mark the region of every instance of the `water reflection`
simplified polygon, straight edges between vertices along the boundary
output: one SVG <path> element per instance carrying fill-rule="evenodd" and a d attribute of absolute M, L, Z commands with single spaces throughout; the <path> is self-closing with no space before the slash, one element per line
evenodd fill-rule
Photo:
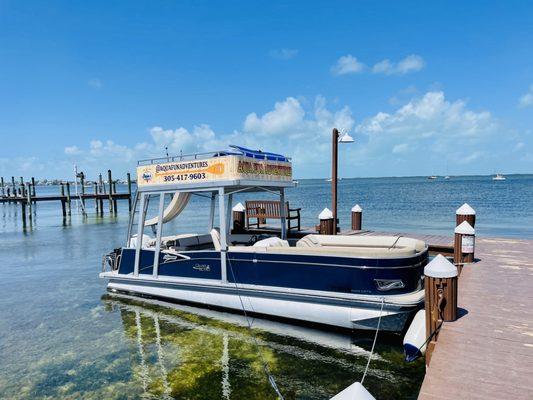
<path fill-rule="evenodd" d="M 264 371 L 263 364 L 264 359 L 285 399 L 324 399 L 332 396 L 361 377 L 369 352 L 371 336 L 353 337 L 348 335 L 258 319 L 254 319 L 252 331 L 242 316 L 178 305 L 169 306 L 158 301 L 138 299 L 120 295 L 106 295 L 102 298 L 107 311 L 119 313 L 130 351 L 131 369 L 131 384 L 137 387 L 143 398 L 210 399 L 275 399 L 277 396 Z M 384 337 L 375 354 L 365 384 L 376 398 L 416 398 L 423 373 L 423 363 L 407 365 L 402 362 L 398 337 L 392 343 Z"/>

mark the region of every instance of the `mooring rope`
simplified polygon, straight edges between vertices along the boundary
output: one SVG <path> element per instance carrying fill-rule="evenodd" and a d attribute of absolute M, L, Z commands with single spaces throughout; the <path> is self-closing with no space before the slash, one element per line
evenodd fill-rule
<path fill-rule="evenodd" d="M 261 351 L 261 349 L 253 332 L 251 323 L 239 290 L 237 282 L 229 256 L 227 258 L 227 263 L 231 272 L 234 282 L 237 294 L 239 298 L 244 315 L 246 319 L 249 330 L 262 362 L 264 371 L 268 378 L 270 384 L 278 396 L 280 400 L 285 400 L 279 389 L 276 383 L 274 376 L 270 372 L 268 365 Z M 250 306 L 255 314 L 251 301 L 249 301 Z"/>
<path fill-rule="evenodd" d="M 378 332 L 379 332 L 384 304 L 384 297 L 382 297 L 380 312 L 377 325 L 375 334 L 372 346 L 367 362 L 363 376 L 361 380 L 361 385 L 363 385 L 371 360 L 377 340 Z"/>

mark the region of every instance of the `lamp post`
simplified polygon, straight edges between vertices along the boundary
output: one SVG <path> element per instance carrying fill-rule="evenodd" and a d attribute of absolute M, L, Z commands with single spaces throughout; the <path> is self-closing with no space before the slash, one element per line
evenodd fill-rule
<path fill-rule="evenodd" d="M 338 160 L 338 143 L 351 143 L 355 141 L 351 136 L 346 133 L 344 135 L 340 136 L 339 132 L 335 127 L 332 132 L 332 210 L 334 221 L 334 225 L 333 234 L 336 235 L 337 233 L 337 200 Z"/>

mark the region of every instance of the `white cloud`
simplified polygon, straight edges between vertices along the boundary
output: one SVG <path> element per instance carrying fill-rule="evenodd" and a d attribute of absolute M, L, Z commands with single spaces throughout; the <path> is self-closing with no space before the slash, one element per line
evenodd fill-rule
<path fill-rule="evenodd" d="M 291 128 L 295 128 L 302 123 L 305 113 L 298 100 L 292 97 L 288 97 L 284 102 L 276 102 L 273 110 L 266 113 L 259 118 L 256 113 L 252 113 L 248 114 L 244 122 L 244 131 L 249 132 L 253 132 L 261 135 L 282 134 L 287 133 Z"/>
<path fill-rule="evenodd" d="M 396 63 L 392 62 L 388 59 L 385 59 L 375 64 L 372 69 L 372 72 L 378 74 L 380 73 L 388 75 L 401 75 L 413 72 L 419 71 L 425 67 L 425 62 L 421 56 L 417 55 L 410 55 L 405 58 L 401 60 Z"/>
<path fill-rule="evenodd" d="M 281 48 L 283 49 L 274 49 L 269 52 L 270 57 L 277 59 L 284 60 L 288 60 L 293 58 L 297 56 L 299 52 L 297 49 Z"/>
<path fill-rule="evenodd" d="M 349 54 L 348 55 L 342 56 L 338 59 L 335 65 L 331 67 L 331 72 L 335 75 L 339 75 L 354 74 L 362 72 L 364 69 L 364 64 L 358 61 L 357 58 Z"/>
<path fill-rule="evenodd" d="M 43 161 L 35 158 L 11 159 L 7 163 L 0 159 L 0 172 L 6 176 L 17 175 L 17 170 L 32 173 L 41 170 L 46 177 L 70 177 L 74 161 L 90 178 L 110 168 L 118 177 L 134 169 L 137 159 L 165 156 L 165 146 L 172 155 L 221 149 L 230 144 L 238 144 L 249 147 L 283 153 L 293 157 L 296 177 L 324 177 L 330 173 L 331 129 L 335 127 L 352 132 L 355 144 L 340 147 L 339 159 L 341 174 L 347 176 L 403 175 L 444 173 L 444 166 L 450 164 L 449 174 L 492 172 L 495 165 L 500 169 L 509 169 L 506 165 L 516 165 L 518 171 L 530 171 L 532 132 L 516 132 L 501 125 L 489 112 L 470 109 L 464 100 L 448 100 L 442 91 L 431 91 L 405 101 L 391 111 L 380 111 L 365 119 L 356 127 L 350 107 L 332 107 L 321 95 L 310 101 L 304 98 L 289 97 L 276 103 L 269 109 L 243 116 L 242 129 L 231 132 L 217 132 L 205 123 L 188 128 L 182 127 L 172 128 L 155 126 L 147 130 L 145 139 L 125 145 L 96 137 L 84 146 L 67 146 L 62 157 Z"/>
<path fill-rule="evenodd" d="M 394 146 L 392 150 L 392 153 L 396 154 L 400 154 L 405 153 L 409 150 L 409 145 L 406 143 L 402 143 Z"/>
<path fill-rule="evenodd" d="M 273 108 L 263 114 L 251 113 L 244 118 L 242 131 L 226 133 L 215 132 L 208 124 L 199 124 L 190 130 L 183 127 L 172 129 L 155 126 L 148 130 L 150 140 L 128 146 L 120 145 L 111 140 L 92 139 L 89 143 L 87 149 L 81 149 L 75 146 L 70 146 L 64 150 L 70 156 L 76 155 L 76 161 L 80 168 L 98 171 L 103 168 L 112 168 L 118 171 L 133 167 L 135 160 L 153 157 L 163 157 L 167 146 L 169 154 L 176 155 L 182 153 L 201 152 L 225 148 L 230 144 L 238 144 L 249 147 L 274 151 L 293 156 L 297 168 L 309 163 L 315 166 L 320 164 L 329 165 L 327 157 L 316 157 L 320 154 L 329 155 L 330 137 L 333 126 L 348 132 L 355 125 L 349 106 L 333 110 L 328 108 L 325 98 L 318 96 L 309 104 L 305 99 L 299 100 L 293 97 L 275 103 Z"/>
<path fill-rule="evenodd" d="M 533 106 L 533 85 L 531 85 L 528 92 L 519 98 L 519 106 L 523 108 L 526 107 Z"/>
<path fill-rule="evenodd" d="M 81 153 L 81 150 L 76 146 L 68 146 L 64 148 L 64 153 L 68 155 L 76 155 Z"/>
<path fill-rule="evenodd" d="M 87 83 L 89 86 L 95 89 L 101 89 L 103 86 L 103 84 L 101 80 L 97 78 L 91 78 Z"/>
<path fill-rule="evenodd" d="M 466 162 L 471 162 L 483 156 L 479 149 L 487 140 L 496 139 L 501 127 L 488 111 L 475 112 L 468 109 L 465 102 L 461 100 L 451 102 L 446 100 L 443 92 L 428 92 L 424 96 L 410 101 L 392 113 L 380 112 L 372 117 L 365 120 L 356 128 L 357 132 L 367 135 L 369 141 L 368 146 L 370 151 L 374 150 L 378 152 L 388 148 L 395 154 L 403 154 L 408 150 L 419 149 L 423 154 L 434 153 Z"/>

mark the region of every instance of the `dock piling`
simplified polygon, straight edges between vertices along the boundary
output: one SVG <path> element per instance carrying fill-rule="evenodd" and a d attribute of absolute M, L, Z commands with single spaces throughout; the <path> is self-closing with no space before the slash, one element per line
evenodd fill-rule
<path fill-rule="evenodd" d="M 459 226 L 463 221 L 467 221 L 471 226 L 473 228 L 475 227 L 476 213 L 474 209 L 469 205 L 465 202 L 463 205 L 456 210 L 456 226 Z"/>
<path fill-rule="evenodd" d="M 61 197 L 62 213 L 64 220 L 66 217 L 66 211 L 65 190 L 63 182 L 61 182 L 60 186 L 61 192 Z"/>
<path fill-rule="evenodd" d="M 66 197 L 68 213 L 68 216 L 71 216 L 71 200 L 70 187 L 70 183 L 68 182 L 66 182 L 66 192 L 67 196 Z"/>
<path fill-rule="evenodd" d="M 105 187 L 103 183 L 103 180 L 101 172 L 99 175 L 99 193 L 101 193 L 105 194 L 106 190 L 105 192 Z"/>
<path fill-rule="evenodd" d="M 319 224 L 317 227 L 319 234 L 324 235 L 333 235 L 335 227 L 334 218 L 332 211 L 326 208 L 319 214 Z"/>
<path fill-rule="evenodd" d="M 354 230 L 361 230 L 362 228 L 362 209 L 357 203 L 351 210 L 351 229 Z"/>
<path fill-rule="evenodd" d="M 96 215 L 100 214 L 99 213 L 98 206 L 98 185 L 95 181 L 93 185 L 94 187 L 94 191 L 95 209 Z"/>
<path fill-rule="evenodd" d="M 461 273 L 463 264 L 474 262 L 475 240 L 475 230 L 466 220 L 454 229 L 454 263 L 458 266 L 459 276 Z"/>
<path fill-rule="evenodd" d="M 117 201 L 116 197 L 113 197 L 113 212 L 116 216 L 117 212 Z M 113 182 L 113 186 L 112 184 L 113 189 L 113 193 L 115 194 L 117 193 L 116 188 L 116 182 Z"/>
<path fill-rule="evenodd" d="M 30 184 L 29 182 L 27 185 L 27 191 L 26 189 L 27 196 L 26 200 L 28 208 L 29 217 L 30 225 L 31 225 L 33 220 L 32 211 L 32 193 L 31 189 Z"/>
<path fill-rule="evenodd" d="M 431 339 L 427 346 L 426 355 L 426 365 L 428 366 L 430 362 L 432 352 L 438 338 L 438 333 L 443 322 L 449 322 L 457 320 L 457 306 L 458 268 L 451 263 L 443 256 L 439 254 L 429 263 L 425 266 L 424 271 L 426 327 L 426 336 Z"/>
<path fill-rule="evenodd" d="M 109 212 L 112 213 L 113 213 L 113 196 L 112 198 L 113 191 L 113 187 L 112 174 L 110 168 L 107 172 L 108 177 L 109 193 L 108 200 L 109 198 Z"/>
<path fill-rule="evenodd" d="M 20 185 L 21 191 L 21 195 L 24 199 L 26 196 L 25 190 L 26 192 L 26 190 L 23 177 L 20 177 Z"/>
<path fill-rule="evenodd" d="M 81 191 L 81 200 L 83 212 L 86 214 L 85 209 L 85 201 L 84 197 L 85 193 L 85 176 L 83 172 L 80 172 L 79 177 L 80 177 Z"/>
<path fill-rule="evenodd" d="M 20 203 L 21 203 L 21 213 L 23 228 L 24 230 L 26 227 L 26 203 L 23 199 Z"/>
<path fill-rule="evenodd" d="M 245 228 L 245 207 L 239 201 L 232 209 L 233 231 L 236 232 L 243 232 Z"/>

